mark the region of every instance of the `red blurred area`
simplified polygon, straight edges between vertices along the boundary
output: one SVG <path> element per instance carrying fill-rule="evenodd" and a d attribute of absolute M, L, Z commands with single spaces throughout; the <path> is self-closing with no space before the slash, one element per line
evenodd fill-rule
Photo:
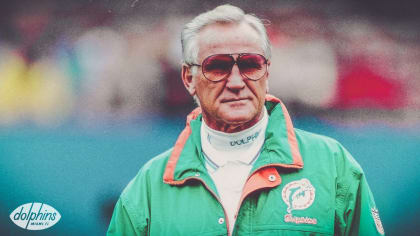
<path fill-rule="evenodd" d="M 366 62 L 358 61 L 345 66 L 347 67 L 339 73 L 339 77 L 337 89 L 337 95 L 335 107 L 348 109 L 355 108 L 368 108 L 391 109 L 395 109 L 404 107 L 407 99 L 403 84 L 397 80 L 378 73 L 368 66 Z"/>

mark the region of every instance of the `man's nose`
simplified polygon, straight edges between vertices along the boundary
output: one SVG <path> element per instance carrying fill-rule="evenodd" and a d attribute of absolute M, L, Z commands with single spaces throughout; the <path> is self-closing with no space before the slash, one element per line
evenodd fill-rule
<path fill-rule="evenodd" d="M 228 78 L 227 79 L 226 87 L 227 87 L 231 89 L 241 89 L 245 87 L 245 84 L 243 76 L 240 73 L 239 67 L 235 64 L 233 67 L 231 72 Z"/>

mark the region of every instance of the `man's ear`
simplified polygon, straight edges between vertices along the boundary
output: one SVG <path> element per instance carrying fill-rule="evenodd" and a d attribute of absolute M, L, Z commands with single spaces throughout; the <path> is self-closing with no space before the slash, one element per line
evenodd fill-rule
<path fill-rule="evenodd" d="M 188 91 L 191 96 L 193 96 L 196 94 L 195 85 L 195 81 L 193 78 L 191 67 L 187 65 L 184 63 L 182 66 L 181 76 L 182 78 L 183 83 L 185 87 Z"/>

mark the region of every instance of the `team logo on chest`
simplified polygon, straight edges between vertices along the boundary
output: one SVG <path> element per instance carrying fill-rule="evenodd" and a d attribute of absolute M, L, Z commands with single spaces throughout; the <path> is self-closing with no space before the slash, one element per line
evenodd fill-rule
<path fill-rule="evenodd" d="M 297 210 L 302 210 L 306 209 L 312 205 L 315 199 L 315 189 L 312 185 L 308 179 L 304 178 L 297 181 L 293 181 L 289 183 L 283 188 L 282 193 L 282 199 L 288 205 L 287 212 L 289 213 L 284 216 L 285 222 L 290 222 L 298 224 L 317 224 L 317 219 L 313 218 L 305 217 L 297 217 L 292 215 L 292 211 Z"/>

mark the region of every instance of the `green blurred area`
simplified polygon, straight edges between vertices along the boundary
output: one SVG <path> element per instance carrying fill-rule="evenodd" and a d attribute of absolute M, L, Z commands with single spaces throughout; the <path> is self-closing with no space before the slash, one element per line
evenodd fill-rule
<path fill-rule="evenodd" d="M 82 128 L 70 125 L 52 129 L 42 129 L 31 127 L 0 128 L 0 164 L 3 173 L 0 179 L 1 192 L 0 197 L 0 235 L 17 235 L 104 235 L 115 203 L 122 190 L 143 164 L 153 156 L 171 147 L 185 124 L 183 118 L 148 117 L 135 124 L 108 125 Z M 302 117 L 294 120 L 295 127 L 335 138 L 346 147 L 363 167 L 375 198 L 387 235 L 413 235 L 418 227 L 416 221 L 420 215 L 420 188 L 420 175 L 417 169 L 419 165 L 420 138 L 419 129 L 405 129 L 370 125 L 359 127 L 353 127 L 334 125 L 315 118 Z M 28 202 L 41 202 L 52 206 L 60 212 L 62 218 L 55 226 L 42 231 L 26 231 L 14 225 L 8 215 L 17 207 Z"/>

